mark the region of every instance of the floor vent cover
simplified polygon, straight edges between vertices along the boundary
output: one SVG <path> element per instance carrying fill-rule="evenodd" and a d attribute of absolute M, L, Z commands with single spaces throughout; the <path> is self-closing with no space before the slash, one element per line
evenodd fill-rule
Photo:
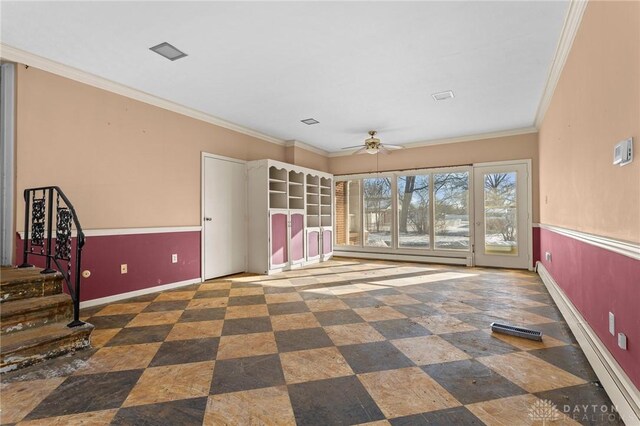
<path fill-rule="evenodd" d="M 493 322 L 491 325 L 491 330 L 495 332 L 511 335 L 537 341 L 542 341 L 542 332 L 519 327 L 514 326 L 510 325 Z"/>

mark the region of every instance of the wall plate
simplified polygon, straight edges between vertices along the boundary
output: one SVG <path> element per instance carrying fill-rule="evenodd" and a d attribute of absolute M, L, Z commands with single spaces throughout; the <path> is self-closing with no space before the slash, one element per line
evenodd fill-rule
<path fill-rule="evenodd" d="M 629 138 L 616 144 L 614 148 L 614 155 L 613 164 L 622 166 L 631 163 L 633 159 L 633 138 Z"/>

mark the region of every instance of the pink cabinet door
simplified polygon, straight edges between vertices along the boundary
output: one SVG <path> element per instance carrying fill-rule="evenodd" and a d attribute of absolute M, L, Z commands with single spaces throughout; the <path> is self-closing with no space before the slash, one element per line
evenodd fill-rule
<path fill-rule="evenodd" d="M 311 230 L 307 233 L 308 243 L 308 258 L 310 259 L 317 258 L 320 253 L 320 232 L 315 230 Z"/>
<path fill-rule="evenodd" d="M 322 254 L 324 255 L 331 254 L 332 252 L 332 230 L 328 229 L 330 230 L 325 229 L 322 233 Z"/>
<path fill-rule="evenodd" d="M 290 244 L 291 258 L 292 262 L 299 262 L 304 260 L 304 215 L 300 213 L 292 213 L 290 217 L 291 224 L 290 233 Z"/>
<path fill-rule="evenodd" d="M 288 263 L 287 238 L 287 225 L 288 215 L 284 213 L 272 213 L 271 218 L 271 267 Z"/>

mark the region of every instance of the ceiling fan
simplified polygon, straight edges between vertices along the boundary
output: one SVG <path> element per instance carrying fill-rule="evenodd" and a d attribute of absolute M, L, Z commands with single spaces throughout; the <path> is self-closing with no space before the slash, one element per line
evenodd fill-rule
<path fill-rule="evenodd" d="M 360 145 L 341 148 L 346 149 L 361 148 L 356 151 L 352 154 L 362 154 L 360 153 L 376 154 L 381 153 L 386 154 L 393 150 L 403 149 L 403 147 L 398 145 L 382 144 L 379 138 L 376 138 L 377 131 L 372 130 L 367 133 L 371 136 L 364 140 L 364 146 Z"/>

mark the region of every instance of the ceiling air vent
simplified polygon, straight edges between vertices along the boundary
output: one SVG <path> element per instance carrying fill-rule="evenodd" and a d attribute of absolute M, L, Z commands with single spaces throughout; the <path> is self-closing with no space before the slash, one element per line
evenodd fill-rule
<path fill-rule="evenodd" d="M 454 98 L 454 94 L 453 91 L 449 90 L 447 91 L 441 92 L 433 94 L 432 95 L 433 99 L 437 101 L 441 101 Z"/>
<path fill-rule="evenodd" d="M 319 121 L 316 120 L 312 118 L 308 118 L 308 119 L 301 120 L 302 123 L 309 125 L 319 124 Z"/>
<path fill-rule="evenodd" d="M 187 56 L 187 54 L 174 47 L 174 46 L 166 42 L 164 42 L 150 48 L 154 52 L 172 61 L 182 58 Z"/>

